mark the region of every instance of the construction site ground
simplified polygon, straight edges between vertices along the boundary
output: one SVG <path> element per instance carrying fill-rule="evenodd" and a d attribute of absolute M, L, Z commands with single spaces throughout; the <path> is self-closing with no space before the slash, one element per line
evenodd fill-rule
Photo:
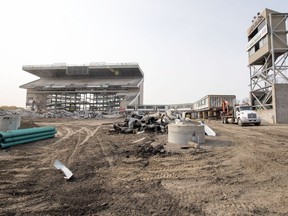
<path fill-rule="evenodd" d="M 288 125 L 239 126 L 230 124 L 222 124 L 218 121 L 204 121 L 217 133 L 216 137 L 206 137 L 206 143 L 202 144 L 200 149 L 180 149 L 179 145 L 167 144 L 167 134 L 142 133 L 138 134 L 122 134 L 112 133 L 107 130 L 109 122 L 121 121 L 124 119 L 94 120 L 40 119 L 35 120 L 23 119 L 22 127 L 51 125 L 56 127 L 58 132 L 55 138 L 17 146 L 0 150 L 0 215 L 99 215 L 103 216 L 130 215 L 172 215 L 284 215 L 288 215 Z M 74 173 L 72 180 L 63 179 L 64 174 L 55 168 L 53 164 L 56 159 L 60 161 Z M 156 153 L 149 150 L 150 143 L 155 142 L 163 143 L 166 151 Z"/>

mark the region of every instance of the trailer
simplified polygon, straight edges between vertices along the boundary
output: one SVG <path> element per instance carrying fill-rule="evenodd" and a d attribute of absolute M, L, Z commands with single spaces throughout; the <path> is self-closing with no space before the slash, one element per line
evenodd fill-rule
<path fill-rule="evenodd" d="M 236 100 L 236 96 L 234 95 L 206 95 L 206 96 L 197 101 L 193 104 L 193 106 L 192 110 L 197 113 L 198 117 L 198 118 L 205 119 L 220 119 L 221 115 L 222 107 L 222 102 L 223 100 L 228 101 L 230 105 L 234 105 Z"/>

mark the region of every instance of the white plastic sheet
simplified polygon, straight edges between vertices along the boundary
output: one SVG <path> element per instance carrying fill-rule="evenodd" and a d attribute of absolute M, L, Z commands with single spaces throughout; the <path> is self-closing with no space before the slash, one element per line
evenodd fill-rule
<path fill-rule="evenodd" d="M 70 179 L 73 175 L 73 173 L 64 165 L 58 160 L 55 160 L 54 165 L 56 168 L 56 169 L 61 170 L 62 170 L 65 175 L 64 178 L 66 179 Z"/>
<path fill-rule="evenodd" d="M 200 125 L 204 125 L 204 129 L 206 134 L 209 136 L 216 136 L 216 133 L 207 125 L 201 121 L 198 121 L 202 124 Z"/>

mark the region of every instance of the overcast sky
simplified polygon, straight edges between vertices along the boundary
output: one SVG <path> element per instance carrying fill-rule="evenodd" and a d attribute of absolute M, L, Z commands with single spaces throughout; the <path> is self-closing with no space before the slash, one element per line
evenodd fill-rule
<path fill-rule="evenodd" d="M 246 31 L 255 15 L 265 8 L 288 13 L 288 0 L 157 0 L 57 0 L 10 0 L 0 2 L 0 52 L 1 58 L 0 62 L 1 78 L 0 90 L 1 94 L 0 105 L 8 105 L 25 106 L 26 90 L 18 87 L 39 78 L 21 70 L 23 65 L 63 63 L 72 64 L 88 64 L 92 62 L 120 63 L 125 62 L 138 62 L 144 74 L 144 104 L 164 104 L 191 103 L 209 94 L 234 94 L 241 100 L 249 96 L 249 86 L 250 79 L 248 66 L 248 56 L 244 49 L 247 42 Z"/>

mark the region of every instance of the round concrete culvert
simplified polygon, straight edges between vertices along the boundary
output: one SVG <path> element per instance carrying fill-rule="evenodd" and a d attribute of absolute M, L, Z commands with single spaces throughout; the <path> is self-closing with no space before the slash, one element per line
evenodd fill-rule
<path fill-rule="evenodd" d="M 168 142 L 170 143 L 183 145 L 187 145 L 188 143 L 189 142 L 193 141 L 200 144 L 205 142 L 205 132 L 204 125 L 183 124 L 177 124 L 173 123 L 168 125 Z"/>
<path fill-rule="evenodd" d="M 0 131 L 3 131 L 16 130 L 20 127 L 21 119 L 21 117 L 17 115 L 13 116 L 9 116 L 5 117 L 1 116 L 0 119 Z"/>

